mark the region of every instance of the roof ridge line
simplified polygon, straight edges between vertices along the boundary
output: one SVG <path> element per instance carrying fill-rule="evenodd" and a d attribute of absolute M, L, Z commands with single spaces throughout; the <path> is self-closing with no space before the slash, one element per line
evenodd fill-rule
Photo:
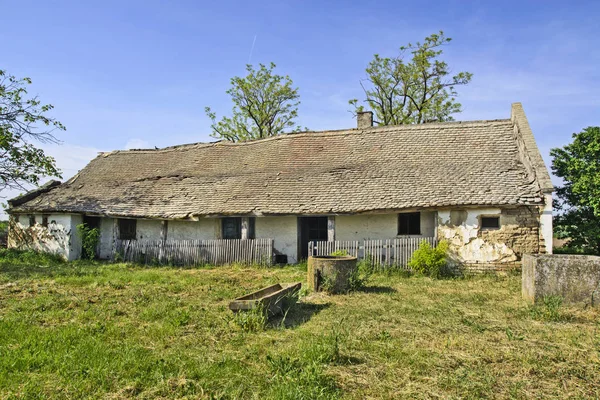
<path fill-rule="evenodd" d="M 105 157 L 113 154 L 122 153 L 135 153 L 146 152 L 150 153 L 175 150 L 183 148 L 199 148 L 219 146 L 247 146 L 275 140 L 286 140 L 299 137 L 309 136 L 325 136 L 357 134 L 381 132 L 397 130 L 404 130 L 425 129 L 433 127 L 457 125 L 500 123 L 507 123 L 512 121 L 509 117 L 505 119 L 477 120 L 461 121 L 451 121 L 421 124 L 412 124 L 375 126 L 361 129 L 355 128 L 331 130 L 294 132 L 258 139 L 240 142 L 230 142 L 225 140 L 221 140 L 212 142 L 199 142 L 175 145 L 156 149 L 138 149 L 116 150 L 98 153 Z"/>

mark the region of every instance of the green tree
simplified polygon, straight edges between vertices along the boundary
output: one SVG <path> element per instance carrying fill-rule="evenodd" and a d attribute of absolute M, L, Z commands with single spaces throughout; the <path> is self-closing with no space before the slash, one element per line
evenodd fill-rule
<path fill-rule="evenodd" d="M 231 117 L 224 117 L 218 122 L 216 115 L 209 107 L 205 107 L 205 112 L 212 121 L 212 136 L 235 142 L 264 138 L 281 134 L 287 129 L 294 127 L 298 112 L 299 99 L 298 88 L 294 88 L 291 78 L 287 76 L 278 75 L 274 73 L 275 64 L 271 63 L 268 67 L 259 63 L 259 69 L 255 70 L 252 65 L 247 65 L 246 69 L 248 73 L 245 77 L 235 77 L 231 79 L 231 87 L 227 92 L 231 97 L 234 105 Z M 299 131 L 301 127 L 297 126 L 293 131 Z"/>
<path fill-rule="evenodd" d="M 41 176 L 51 176 L 60 177 L 60 172 L 56 166 L 54 158 L 45 154 L 43 150 L 38 147 L 40 143 L 58 143 L 53 133 L 54 130 L 66 130 L 63 124 L 46 114 L 54 107 L 49 104 L 42 104 L 37 96 L 28 97 L 27 86 L 32 83 L 30 78 L 19 79 L 0 69 L 0 190 L 8 188 L 18 188 L 23 189 L 24 184 L 38 184 Z"/>
<path fill-rule="evenodd" d="M 452 41 L 441 31 L 425 38 L 423 43 L 410 44 L 400 47 L 400 55 L 390 58 L 376 54 L 366 69 L 367 78 L 360 83 L 366 97 L 364 101 L 375 114 L 376 122 L 381 125 L 415 124 L 440 121 L 453 121 L 452 115 L 461 111 L 461 104 L 456 101 L 457 93 L 455 87 L 468 84 L 471 80 L 472 74 L 468 72 L 460 72 L 452 77 L 447 63 L 439 59 L 443 52 L 442 47 Z M 364 110 L 358 99 L 349 100 L 356 113 Z M 408 51 L 412 56 L 409 61 L 405 56 Z"/>
<path fill-rule="evenodd" d="M 557 198 L 554 205 L 556 212 L 555 221 L 556 231 L 561 237 L 570 238 L 569 247 L 574 247 L 587 253 L 600 255 L 600 127 L 587 127 L 582 132 L 573 134 L 573 142 L 561 148 L 555 148 L 551 150 L 552 162 L 552 169 L 555 175 L 563 179 L 564 185 L 556 188 Z"/>

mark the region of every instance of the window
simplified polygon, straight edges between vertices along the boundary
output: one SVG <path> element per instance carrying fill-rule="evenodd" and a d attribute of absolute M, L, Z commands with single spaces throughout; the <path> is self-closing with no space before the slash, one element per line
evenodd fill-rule
<path fill-rule="evenodd" d="M 44 227 L 48 227 L 48 215 L 42 215 L 42 226 Z"/>
<path fill-rule="evenodd" d="M 414 212 L 412 213 L 402 213 L 398 215 L 398 235 L 421 235 L 420 218 L 420 212 Z"/>
<path fill-rule="evenodd" d="M 483 217 L 482 215 L 481 220 L 481 228 L 484 229 L 488 230 L 495 229 L 499 229 L 500 227 L 499 217 L 495 216 L 496 217 Z"/>
<path fill-rule="evenodd" d="M 231 217 L 227 218 L 222 218 L 222 239 L 241 239 L 241 218 L 237 217 Z"/>
<path fill-rule="evenodd" d="M 35 215 L 29 215 L 29 226 L 32 227 L 36 224 L 36 222 Z"/>
<path fill-rule="evenodd" d="M 132 219 L 118 219 L 119 235 L 119 240 L 136 240 L 136 220 Z"/>

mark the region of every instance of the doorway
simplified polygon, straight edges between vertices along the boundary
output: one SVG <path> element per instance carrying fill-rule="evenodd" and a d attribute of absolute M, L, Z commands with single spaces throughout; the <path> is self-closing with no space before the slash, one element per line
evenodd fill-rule
<path fill-rule="evenodd" d="M 300 255 L 300 259 L 304 259 L 308 258 L 308 244 L 313 241 L 328 241 L 328 217 L 298 217 L 299 235 L 299 244 L 300 248 L 298 254 Z"/>
<path fill-rule="evenodd" d="M 84 215 L 83 218 L 83 223 L 90 229 L 96 229 L 100 232 L 101 231 L 100 224 L 101 218 L 99 217 L 90 216 Z M 95 254 L 90 258 L 99 258 L 99 250 L 100 244 L 98 241 L 98 244 L 95 250 Z M 86 254 L 84 254 L 85 250 L 82 245 L 81 255 L 85 257 L 90 257 Z"/>

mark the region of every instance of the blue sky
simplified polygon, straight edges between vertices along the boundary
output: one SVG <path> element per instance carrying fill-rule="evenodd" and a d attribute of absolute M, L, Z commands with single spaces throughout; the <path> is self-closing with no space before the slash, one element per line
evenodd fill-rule
<path fill-rule="evenodd" d="M 550 161 L 548 149 L 569 143 L 572 134 L 587 126 L 600 124 L 600 90 L 599 2 L 529 1 L 348 2 L 322 1 L 203 2 L 197 1 L 0 1 L 0 37 L 2 45 L 0 67 L 17 76 L 30 76 L 34 83 L 29 91 L 55 106 L 54 115 L 69 128 L 60 135 L 62 146 L 45 146 L 54 157 L 68 179 L 101 151 L 138 147 L 156 147 L 210 140 L 210 123 L 203 110 L 208 105 L 221 116 L 232 108 L 226 92 L 231 76 L 243 74 L 256 35 L 251 63 L 275 62 L 279 73 L 290 75 L 300 90 L 301 100 L 299 124 L 314 130 L 347 128 L 355 126 L 346 100 L 361 96 L 360 79 L 364 77 L 364 69 L 375 52 L 389 57 L 397 53 L 398 47 L 443 29 L 453 40 L 443 56 L 454 72 L 467 70 L 475 75 L 471 84 L 458 90 L 465 111 L 455 117 L 460 120 L 509 118 L 511 102 L 522 102 L 547 165 Z"/>

